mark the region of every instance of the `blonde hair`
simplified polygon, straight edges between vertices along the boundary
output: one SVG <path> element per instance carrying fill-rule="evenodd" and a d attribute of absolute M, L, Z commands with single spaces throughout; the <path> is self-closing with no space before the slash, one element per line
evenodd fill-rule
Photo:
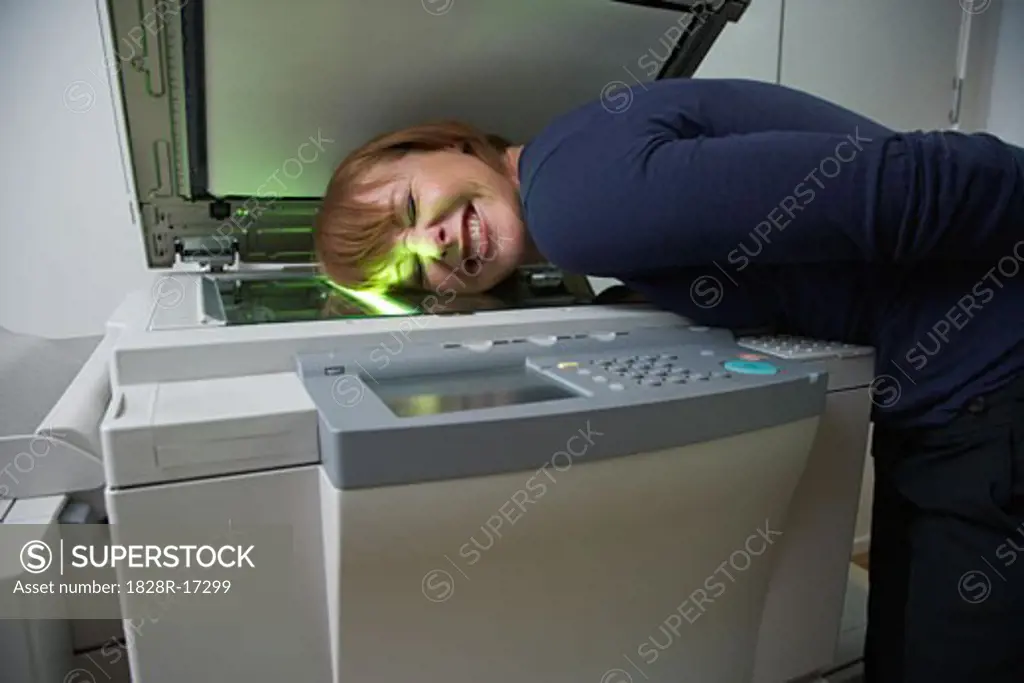
<path fill-rule="evenodd" d="M 453 121 L 441 121 L 408 128 L 376 137 L 347 156 L 334 172 L 313 225 L 314 246 L 322 269 L 329 278 L 341 285 L 357 288 L 381 286 L 383 275 L 392 264 L 391 236 L 404 225 L 403 216 L 396 215 L 395 208 L 360 200 L 359 196 L 388 181 L 366 182 L 366 174 L 378 164 L 400 158 L 410 152 L 427 152 L 457 149 L 476 157 L 499 172 L 504 174 L 503 153 L 511 144 L 501 137 L 484 133 L 467 124 Z"/>

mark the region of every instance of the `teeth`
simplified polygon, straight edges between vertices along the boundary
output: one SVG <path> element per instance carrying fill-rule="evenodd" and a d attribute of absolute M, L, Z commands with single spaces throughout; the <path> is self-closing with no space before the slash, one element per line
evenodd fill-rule
<path fill-rule="evenodd" d="M 471 254 L 475 256 L 480 253 L 481 231 L 481 225 L 479 217 L 473 212 L 468 219 L 471 247 Z"/>

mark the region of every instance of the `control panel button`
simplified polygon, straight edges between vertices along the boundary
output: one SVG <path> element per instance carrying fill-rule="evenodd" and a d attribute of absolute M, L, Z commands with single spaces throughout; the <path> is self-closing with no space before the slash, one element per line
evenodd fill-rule
<path fill-rule="evenodd" d="M 594 376 L 592 380 L 598 383 L 605 383 L 607 382 L 607 378 L 603 376 Z"/>
<path fill-rule="evenodd" d="M 528 341 L 534 344 L 542 346 L 553 346 L 557 341 L 557 337 L 553 335 L 537 335 L 535 336 L 528 336 Z"/>
<path fill-rule="evenodd" d="M 622 383 L 612 383 L 608 385 L 608 388 L 613 391 L 620 391 L 624 389 L 624 385 L 620 384 Z"/>
<path fill-rule="evenodd" d="M 723 364 L 726 371 L 742 374 L 759 375 L 773 375 L 778 373 L 778 368 L 771 363 L 760 361 L 728 361 Z"/>
<path fill-rule="evenodd" d="M 704 349 L 706 350 L 701 350 L 700 355 L 703 356 L 712 356 L 716 353 L 712 350 Z"/>
<path fill-rule="evenodd" d="M 612 341 L 616 338 L 617 334 L 614 332 L 595 332 L 590 334 L 590 337 L 596 340 L 605 342 Z"/>

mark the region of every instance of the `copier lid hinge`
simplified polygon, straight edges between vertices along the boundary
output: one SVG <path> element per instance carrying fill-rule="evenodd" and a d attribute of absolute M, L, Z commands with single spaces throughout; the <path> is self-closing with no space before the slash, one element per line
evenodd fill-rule
<path fill-rule="evenodd" d="M 663 60 L 657 79 L 683 78 L 692 78 L 725 27 L 729 23 L 735 23 L 739 21 L 749 6 L 751 0 L 614 0 L 617 2 L 673 11 L 681 11 L 688 16 L 689 20 L 681 36 L 677 40 L 668 58 Z"/>
<path fill-rule="evenodd" d="M 236 267 L 240 264 L 239 250 L 240 252 L 238 239 L 216 235 L 181 237 L 175 239 L 175 252 L 178 260 L 185 264 L 195 264 L 212 272 L 221 272 L 226 268 Z"/>

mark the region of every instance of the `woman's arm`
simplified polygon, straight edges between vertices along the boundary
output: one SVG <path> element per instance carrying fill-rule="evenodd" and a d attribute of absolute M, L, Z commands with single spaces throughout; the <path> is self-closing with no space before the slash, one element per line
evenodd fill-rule
<path fill-rule="evenodd" d="M 628 280 L 626 284 L 637 291 L 658 308 L 676 313 L 697 324 L 731 329 L 735 331 L 766 330 L 777 330 L 784 326 L 784 293 L 778 286 L 779 278 L 766 275 L 764 268 L 751 268 L 731 278 L 726 278 L 713 268 L 704 267 L 674 269 L 671 273 L 649 273 Z"/>
<path fill-rule="evenodd" d="M 644 91 L 636 87 L 630 112 L 660 120 L 682 133 L 682 121 L 693 122 L 705 137 L 721 137 L 775 131 L 832 133 L 844 135 L 858 131 L 864 136 L 879 137 L 894 132 L 870 118 L 809 93 L 778 84 L 745 79 L 669 79 L 646 85 Z"/>
<path fill-rule="evenodd" d="M 906 264 L 934 261 L 996 261 L 1024 251 L 1024 171 L 1008 145 L 991 136 L 947 133 L 916 133 L 870 136 L 854 129 L 846 133 L 778 131 L 719 137 L 681 138 L 656 119 L 617 120 L 609 113 L 561 138 L 539 166 L 524 197 L 527 224 L 541 252 L 558 265 L 574 272 L 623 278 L 650 271 L 706 264 L 737 272 L 751 264 L 771 265 L 831 262 Z"/>

